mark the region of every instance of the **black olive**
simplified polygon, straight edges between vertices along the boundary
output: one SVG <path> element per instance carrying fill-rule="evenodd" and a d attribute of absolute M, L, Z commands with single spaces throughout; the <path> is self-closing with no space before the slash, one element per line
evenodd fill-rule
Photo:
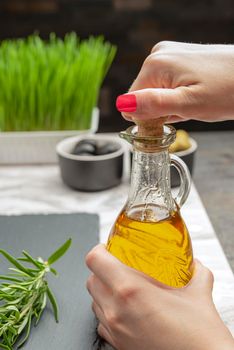
<path fill-rule="evenodd" d="M 96 147 L 97 145 L 96 140 L 90 139 L 83 139 L 78 142 L 79 145 L 85 144 L 89 144 L 94 146 L 92 147 Z"/>
<path fill-rule="evenodd" d="M 107 143 L 102 146 L 100 146 L 96 148 L 96 153 L 94 154 L 99 155 L 103 155 L 112 153 L 117 151 L 119 148 L 116 144 L 112 143 Z"/>
<path fill-rule="evenodd" d="M 95 154 L 86 152 L 81 152 L 83 153 L 76 154 L 74 155 L 81 156 L 95 156 Z"/>
<path fill-rule="evenodd" d="M 94 140 L 82 140 L 78 142 L 73 149 L 72 154 L 77 155 L 95 155 L 96 153 L 96 144 Z"/>

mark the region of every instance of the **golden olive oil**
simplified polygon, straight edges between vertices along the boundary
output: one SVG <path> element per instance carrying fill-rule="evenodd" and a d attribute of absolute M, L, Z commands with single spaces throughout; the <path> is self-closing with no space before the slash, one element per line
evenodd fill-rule
<path fill-rule="evenodd" d="M 111 232 L 107 245 L 107 250 L 125 264 L 142 272 L 163 283 L 176 288 L 182 287 L 186 285 L 192 277 L 193 265 L 193 256 L 191 243 L 188 231 L 179 211 L 172 212 L 168 218 L 160 221 L 153 221 L 148 215 L 142 216 L 142 210 L 137 211 L 129 217 L 124 209 L 119 216 Z"/>

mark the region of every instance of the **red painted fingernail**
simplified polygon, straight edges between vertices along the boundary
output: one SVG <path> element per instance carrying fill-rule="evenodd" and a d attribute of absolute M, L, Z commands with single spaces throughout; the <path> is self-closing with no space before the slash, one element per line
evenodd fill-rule
<path fill-rule="evenodd" d="M 136 97 L 134 94 L 125 94 L 123 95 L 118 96 L 116 102 L 116 108 L 121 112 L 135 112 L 137 108 L 137 104 Z"/>

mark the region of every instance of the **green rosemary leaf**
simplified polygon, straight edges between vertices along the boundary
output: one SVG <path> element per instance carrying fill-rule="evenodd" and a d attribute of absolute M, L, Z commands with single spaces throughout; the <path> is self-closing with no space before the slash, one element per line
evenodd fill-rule
<path fill-rule="evenodd" d="M 10 291 L 9 293 L 5 292 L 1 292 L 0 295 L 0 300 L 4 300 L 4 299 L 8 301 L 10 301 L 14 300 L 14 296 L 10 294 Z"/>
<path fill-rule="evenodd" d="M 18 269 L 28 275 L 33 276 L 32 272 L 27 268 L 26 268 L 21 264 L 13 257 L 8 253 L 4 250 L 0 249 L 0 253 L 11 263 Z"/>
<path fill-rule="evenodd" d="M 55 319 L 57 323 L 59 322 L 58 315 L 58 306 L 55 298 L 52 292 L 48 286 L 47 287 L 47 294 L 50 301 L 52 305 L 54 313 Z"/>
<path fill-rule="evenodd" d="M 8 326 L 8 331 L 10 331 L 11 332 L 13 336 L 17 335 L 17 333 L 16 329 L 12 326 Z"/>
<path fill-rule="evenodd" d="M 41 306 L 41 309 L 44 310 L 46 306 L 47 298 L 47 296 L 46 291 L 43 295 Z"/>
<path fill-rule="evenodd" d="M 14 301 L 9 301 L 7 305 L 14 305 L 20 303 L 24 296 L 22 295 L 21 297 L 13 300 Z"/>
<path fill-rule="evenodd" d="M 17 345 L 17 349 L 19 349 L 25 344 L 29 337 L 31 328 L 32 315 L 30 314 L 28 321 L 27 326 L 26 334 L 22 341 Z"/>
<path fill-rule="evenodd" d="M 12 284 L 7 286 L 9 287 L 7 288 L 12 289 L 21 290 L 27 292 L 28 292 L 28 289 L 19 284 L 18 285 L 16 284 Z"/>
<path fill-rule="evenodd" d="M 35 259 L 29 254 L 25 251 L 21 252 L 25 255 L 29 262 L 30 262 L 34 265 L 41 270 L 42 268 L 43 270 L 43 264 L 39 262 Z"/>
<path fill-rule="evenodd" d="M 15 311 L 18 313 L 19 313 L 19 311 L 17 307 L 13 305 L 7 305 L 5 306 L 6 310 Z"/>
<path fill-rule="evenodd" d="M 32 277 L 35 275 L 29 275 L 26 273 L 25 273 L 22 271 L 15 268 L 9 268 L 9 270 L 14 272 L 16 273 L 10 275 L 14 277 L 20 276 L 28 278 L 28 277 Z"/>
<path fill-rule="evenodd" d="M 6 310 L 9 311 L 14 311 L 14 315 L 15 319 L 19 320 L 20 318 L 20 313 L 17 307 L 13 305 L 8 305 L 7 307 L 6 305 Z M 16 333 L 17 335 L 17 332 Z"/>
<path fill-rule="evenodd" d="M 28 323 L 28 322 L 30 315 L 31 314 L 27 314 L 27 315 L 23 320 L 19 327 L 17 332 L 19 336 L 21 334 L 25 327 Z"/>
<path fill-rule="evenodd" d="M 54 268 L 50 267 L 50 271 L 56 276 L 58 275 L 58 273 Z"/>
<path fill-rule="evenodd" d="M 62 257 L 64 255 L 71 245 L 72 241 L 71 237 L 70 239 L 65 242 L 60 248 L 49 257 L 47 261 L 49 265 L 51 265 L 56 261 Z"/>
<path fill-rule="evenodd" d="M 17 260 L 20 261 L 25 262 L 29 262 L 29 260 L 27 258 L 23 257 L 18 257 Z"/>
<path fill-rule="evenodd" d="M 6 280 L 16 282 L 21 282 L 21 280 L 13 277 L 2 275 L 0 275 L 0 280 Z"/>
<path fill-rule="evenodd" d="M 7 346 L 9 346 L 10 350 L 11 349 L 11 345 L 7 336 L 6 332 L 3 332 L 3 338 Z"/>
<path fill-rule="evenodd" d="M 7 350 L 11 350 L 13 349 L 8 346 L 1 343 L 0 344 L 0 348 L 3 349 Z"/>
<path fill-rule="evenodd" d="M 39 322 L 41 317 L 44 310 L 45 309 L 41 309 L 37 315 L 36 316 L 35 328 L 37 326 Z M 35 316 L 35 313 L 34 314 Z"/>
<path fill-rule="evenodd" d="M 0 311 L 1 317 L 3 313 L 7 313 L 7 311 L 5 307 L 1 307 L 3 308 L 0 308 Z"/>

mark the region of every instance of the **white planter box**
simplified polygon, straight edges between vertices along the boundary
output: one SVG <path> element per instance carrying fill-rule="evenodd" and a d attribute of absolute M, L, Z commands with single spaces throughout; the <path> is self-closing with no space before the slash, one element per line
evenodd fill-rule
<path fill-rule="evenodd" d="M 99 122 L 99 109 L 94 107 L 92 118 L 91 128 L 87 130 L 58 131 L 25 132 L 4 132 L 0 133 L 0 164 L 24 164 L 57 163 L 57 157 L 55 149 L 58 142 L 67 137 L 83 134 L 92 134 L 97 131 Z"/>

